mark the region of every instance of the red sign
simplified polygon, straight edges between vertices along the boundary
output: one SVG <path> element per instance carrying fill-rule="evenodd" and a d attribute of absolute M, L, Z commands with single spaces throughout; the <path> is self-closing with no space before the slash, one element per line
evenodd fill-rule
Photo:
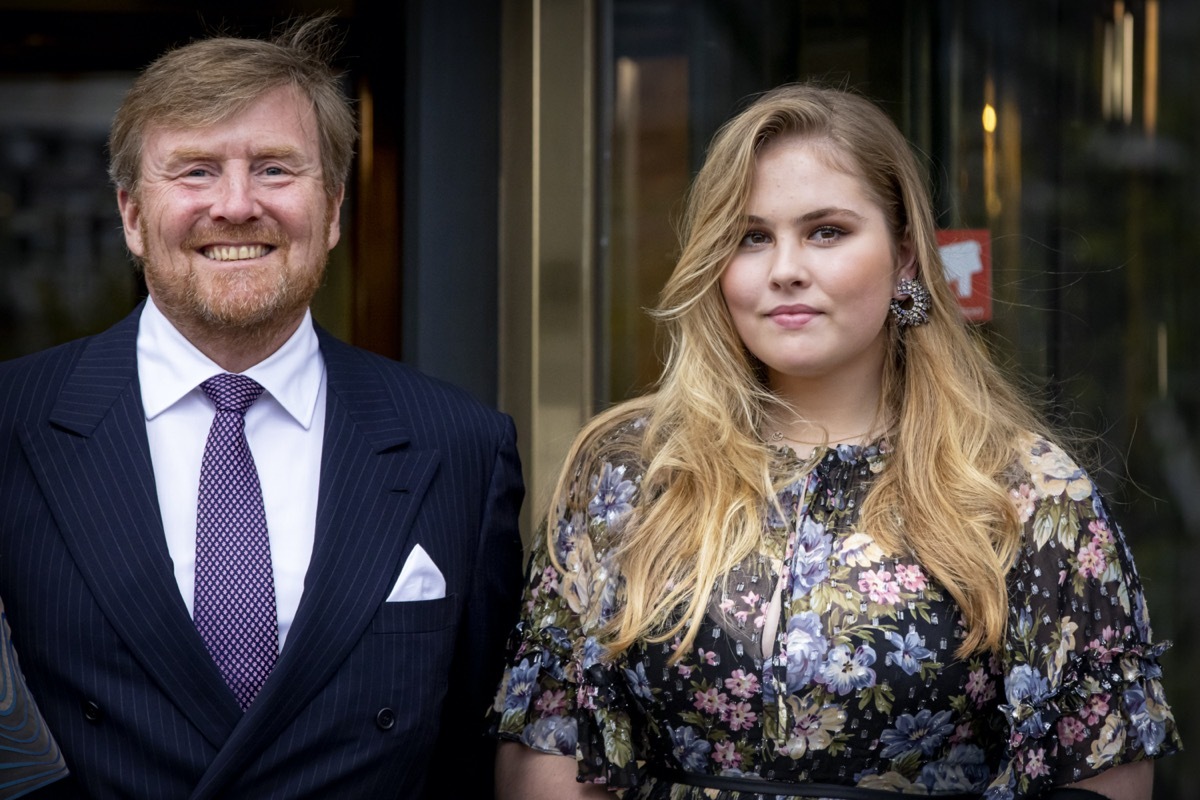
<path fill-rule="evenodd" d="M 990 239 L 990 232 L 985 229 L 951 229 L 938 231 L 937 238 L 944 266 L 945 276 L 956 296 L 966 318 L 971 321 L 979 322 L 992 320 L 992 273 Z"/>

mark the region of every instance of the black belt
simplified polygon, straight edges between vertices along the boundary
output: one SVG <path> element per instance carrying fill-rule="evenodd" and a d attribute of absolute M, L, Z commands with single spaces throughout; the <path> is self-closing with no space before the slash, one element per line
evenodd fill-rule
<path fill-rule="evenodd" d="M 677 784 L 737 792 L 741 792 L 790 797 L 829 798 L 833 800 L 893 800 L 902 797 L 911 797 L 893 791 L 854 787 L 834 784 L 804 783 L 750 777 L 722 776 L 687 772 L 676 769 L 654 769 L 651 774 L 658 779 Z M 935 800 L 979 800 L 979 793 L 957 793 L 924 795 Z"/>

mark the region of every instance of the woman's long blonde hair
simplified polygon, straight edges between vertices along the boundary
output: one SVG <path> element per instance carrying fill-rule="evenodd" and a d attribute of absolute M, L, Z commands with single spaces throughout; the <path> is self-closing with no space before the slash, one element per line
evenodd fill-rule
<path fill-rule="evenodd" d="M 744 234 L 744 219 L 758 152 L 776 137 L 799 137 L 830 145 L 839 165 L 861 178 L 884 212 L 896 243 L 907 240 L 916 256 L 917 274 L 933 297 L 929 323 L 900 331 L 890 317 L 880 414 L 888 422 L 892 456 L 866 496 L 859 523 L 888 553 L 911 554 L 956 599 L 968 626 L 959 655 L 998 648 L 1007 619 L 1006 573 L 1018 544 L 1020 524 L 1001 475 L 1012 465 L 1022 433 L 1041 428 L 1037 418 L 993 363 L 963 318 L 944 276 L 926 184 L 909 145 L 892 121 L 872 103 L 851 93 L 808 85 L 787 85 L 766 93 L 719 130 L 690 192 L 681 231 L 682 253 L 654 312 L 669 336 L 668 356 L 656 392 L 617 405 L 593 419 L 578 435 L 550 503 L 547 530 L 553 538 L 554 518 L 570 487 L 578 460 L 625 420 L 646 418 L 639 451 L 645 466 L 640 491 L 642 499 L 625 523 L 616 555 L 624 583 L 624 599 L 607 629 L 606 647 L 617 654 L 639 640 L 662 641 L 683 637 L 679 653 L 689 651 L 715 583 L 759 546 L 764 514 L 776 492 L 769 468 L 771 454 L 759 435 L 765 415 L 780 404 L 763 384 L 761 367 L 738 338 L 719 287 L 720 276 Z"/>

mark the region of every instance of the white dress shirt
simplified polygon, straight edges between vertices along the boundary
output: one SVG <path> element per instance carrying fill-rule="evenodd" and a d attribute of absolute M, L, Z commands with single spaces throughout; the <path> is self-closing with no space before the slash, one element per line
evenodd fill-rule
<path fill-rule="evenodd" d="M 325 416 L 326 372 L 309 312 L 298 329 L 274 354 L 242 373 L 266 388 L 263 394 L 245 413 L 246 434 L 261 483 L 272 559 L 281 650 L 298 608 L 313 548 Z M 201 382 L 226 371 L 198 350 L 173 326 L 149 298 L 140 319 L 137 346 L 138 371 L 157 492 L 167 544 L 180 592 L 189 612 L 194 614 L 195 554 L 198 491 L 202 456 L 216 408 L 199 387 Z"/>

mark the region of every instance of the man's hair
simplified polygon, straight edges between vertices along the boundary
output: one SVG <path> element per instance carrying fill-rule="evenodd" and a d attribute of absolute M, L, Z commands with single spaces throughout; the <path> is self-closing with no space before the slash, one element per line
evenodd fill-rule
<path fill-rule="evenodd" d="M 116 187 L 135 194 L 139 184 L 143 139 L 149 127 L 196 128 L 217 124 L 243 111 L 269 91 L 282 87 L 293 86 L 311 102 L 317 123 L 323 179 L 327 193 L 332 197 L 347 179 L 357 133 L 354 115 L 329 63 L 338 44 L 329 14 L 294 21 L 272 40 L 247 39 L 222 36 L 196 41 L 169 51 L 151 63 L 135 81 L 114 118 L 109 139 L 109 174 Z"/>

